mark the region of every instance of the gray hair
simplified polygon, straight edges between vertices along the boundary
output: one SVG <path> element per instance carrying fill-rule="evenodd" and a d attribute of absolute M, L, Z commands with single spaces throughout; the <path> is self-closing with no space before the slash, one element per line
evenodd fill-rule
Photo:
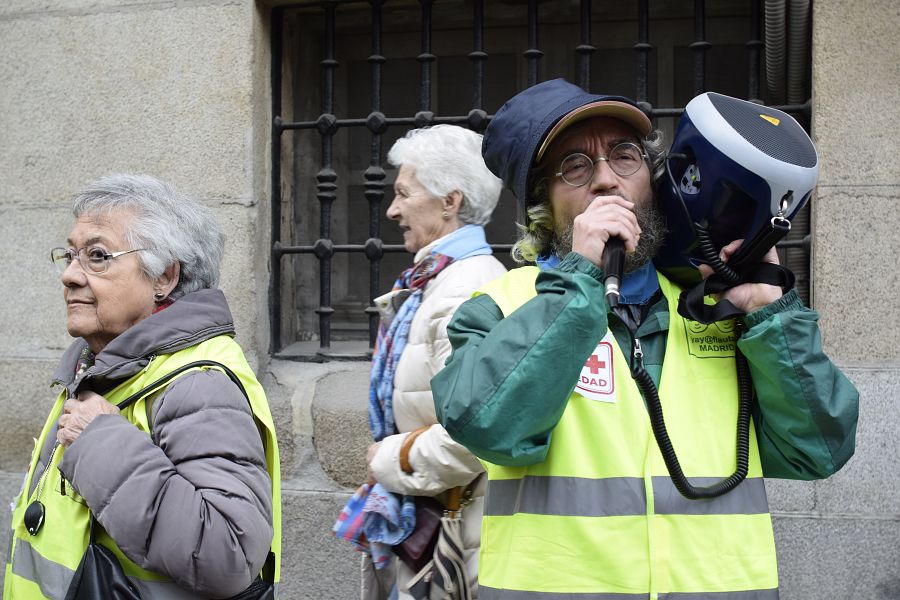
<path fill-rule="evenodd" d="M 531 170 L 528 181 L 533 182 L 526 204 L 526 225 L 516 224 L 522 236 L 514 245 L 511 251 L 513 259 L 519 263 L 534 262 L 538 256 L 545 255 L 550 250 L 555 234 L 555 226 L 550 205 L 548 180 L 544 175 L 545 164 L 536 164 Z M 663 131 L 656 129 L 640 142 L 649 158 L 649 166 L 654 187 L 665 172 L 665 163 L 666 151 Z"/>
<path fill-rule="evenodd" d="M 133 218 L 126 222 L 124 236 L 130 247 L 144 250 L 137 253 L 143 272 L 152 280 L 161 276 L 167 268 L 176 263 L 180 264 L 179 281 L 169 297 L 175 299 L 196 290 L 217 287 L 219 278 L 219 266 L 224 253 L 224 235 L 211 210 L 179 192 L 171 185 L 148 175 L 114 174 L 93 182 L 73 198 L 73 212 L 76 219 L 82 217 L 96 218 L 116 212 L 130 212 Z"/>
<path fill-rule="evenodd" d="M 481 155 L 482 135 L 462 127 L 451 125 L 437 125 L 432 127 L 412 130 L 394 144 L 388 154 L 388 161 L 394 166 L 407 165 L 415 169 L 415 177 L 433 197 L 445 197 L 454 191 L 459 191 L 464 199 L 457 218 L 465 224 L 487 225 L 498 201 L 503 183 L 489 171 Z"/>

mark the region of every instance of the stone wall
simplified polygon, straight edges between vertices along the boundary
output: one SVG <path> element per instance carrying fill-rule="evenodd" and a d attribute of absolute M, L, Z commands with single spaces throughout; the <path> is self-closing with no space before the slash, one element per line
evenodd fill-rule
<path fill-rule="evenodd" d="M 47 249 L 64 239 L 70 223 L 68 196 L 88 181 L 112 171 L 146 171 L 172 181 L 214 208 L 229 236 L 222 283 L 238 322 L 238 336 L 268 390 L 280 438 L 284 480 L 284 599 L 344 599 L 356 597 L 358 560 L 347 544 L 333 540 L 329 529 L 355 483 L 362 480 L 368 435 L 365 412 L 367 365 L 361 362 L 299 363 L 267 357 L 269 83 L 268 78 L 268 9 L 247 0 L 11 0 L 0 7 L 0 125 L 0 230 L 11 243 L 0 257 L 7 299 L 0 308 L 0 373 L 8 383 L 0 397 L 0 498 L 11 499 L 18 488 L 32 442 L 53 400 L 46 379 L 67 342 L 59 285 L 45 257 Z M 899 22 L 897 3 L 887 0 L 859 3 L 819 0 L 814 4 L 813 89 L 813 133 L 824 166 L 813 212 L 813 303 L 821 311 L 824 345 L 862 391 L 857 455 L 839 475 L 820 483 L 769 481 L 784 599 L 848 598 L 869 600 L 900 597 L 900 450 L 894 432 L 900 429 L 900 388 L 898 275 L 892 263 L 900 252 L 900 153 L 896 139 L 900 116 L 895 106 L 900 52 L 892 37 Z M 0 550 L 7 546 L 9 513 L 0 518 Z"/>

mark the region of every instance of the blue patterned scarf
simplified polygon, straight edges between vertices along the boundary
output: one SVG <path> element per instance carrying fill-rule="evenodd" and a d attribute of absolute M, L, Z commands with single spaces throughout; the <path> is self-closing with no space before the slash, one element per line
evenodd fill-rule
<path fill-rule="evenodd" d="M 388 436 L 397 433 L 392 406 L 395 370 L 407 342 L 410 327 L 416 312 L 421 304 L 425 286 L 436 275 L 454 261 L 477 255 L 491 254 L 491 250 L 485 239 L 483 227 L 476 225 L 466 225 L 441 239 L 426 257 L 402 273 L 393 286 L 393 294 L 388 301 L 395 307 L 400 304 L 392 318 L 381 320 L 371 369 L 368 413 L 371 432 L 376 442 Z"/>

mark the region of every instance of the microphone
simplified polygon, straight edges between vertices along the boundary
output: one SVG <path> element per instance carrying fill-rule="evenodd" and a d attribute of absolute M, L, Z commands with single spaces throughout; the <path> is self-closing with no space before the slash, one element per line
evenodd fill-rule
<path fill-rule="evenodd" d="M 613 309 L 618 307 L 620 295 L 619 287 L 623 276 L 625 253 L 624 244 L 621 238 L 617 237 L 610 237 L 607 241 L 601 258 L 602 266 L 604 273 L 604 283 L 606 299 L 609 307 Z"/>

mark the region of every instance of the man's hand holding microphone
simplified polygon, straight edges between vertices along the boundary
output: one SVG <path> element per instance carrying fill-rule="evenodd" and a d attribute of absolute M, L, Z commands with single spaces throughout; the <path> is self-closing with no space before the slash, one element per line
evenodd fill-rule
<path fill-rule="evenodd" d="M 574 219 L 572 236 L 572 250 L 580 254 L 604 271 L 604 279 L 607 301 L 611 307 L 618 306 L 619 288 L 623 274 L 625 252 L 635 252 L 642 231 L 633 212 L 634 204 L 620 196 L 597 196 L 592 200 L 587 209 Z"/>

